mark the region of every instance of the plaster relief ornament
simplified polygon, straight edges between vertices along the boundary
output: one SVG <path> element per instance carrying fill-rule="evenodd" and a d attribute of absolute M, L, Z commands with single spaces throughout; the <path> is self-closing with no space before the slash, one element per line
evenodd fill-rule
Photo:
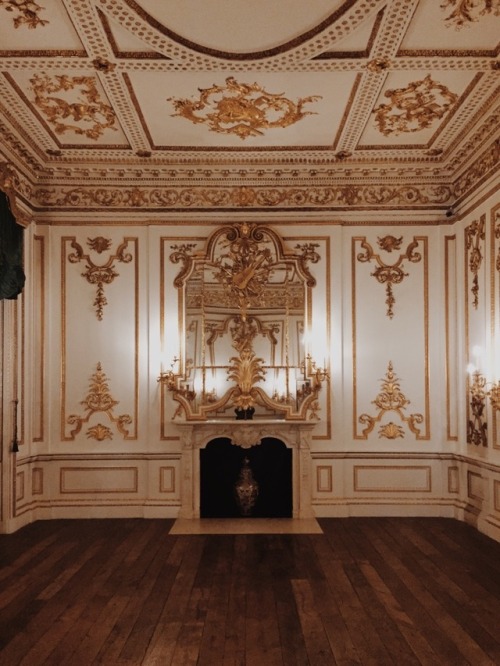
<path fill-rule="evenodd" d="M 445 12 L 453 7 L 453 11 L 446 17 L 445 22 L 448 26 L 454 25 L 457 31 L 468 24 L 479 21 L 481 17 L 491 14 L 494 16 L 500 16 L 500 0 L 444 0 L 440 6 Z"/>
<path fill-rule="evenodd" d="M 205 89 L 199 88 L 200 95 L 198 100 L 167 98 L 173 105 L 176 111 L 172 116 L 181 116 L 196 124 L 205 123 L 211 131 L 224 134 L 235 134 L 243 140 L 251 136 L 263 135 L 265 129 L 283 128 L 296 123 L 304 117 L 316 112 L 303 110 L 303 105 L 320 100 L 321 96 L 311 96 L 300 98 L 296 103 L 284 97 L 283 93 L 269 93 L 256 83 L 251 84 L 239 83 L 232 77 L 227 77 L 224 85 L 214 85 Z"/>
<path fill-rule="evenodd" d="M 459 97 L 444 85 L 433 81 L 429 74 L 422 80 L 412 82 L 405 88 L 385 90 L 384 96 L 390 99 L 390 104 L 381 104 L 373 110 L 379 131 L 386 136 L 393 134 L 408 133 L 416 132 L 430 127 L 435 121 L 442 118 L 456 101 Z"/>
<path fill-rule="evenodd" d="M 81 76 L 72 77 L 64 75 L 58 75 L 51 77 L 46 74 L 37 74 L 29 80 L 35 95 L 35 104 L 43 113 L 47 119 L 54 127 L 56 134 L 65 134 L 68 130 L 95 140 L 99 138 L 106 129 L 118 130 L 114 125 L 116 118 L 115 113 L 111 107 L 100 99 L 95 77 Z"/>
<path fill-rule="evenodd" d="M 104 413 L 116 427 L 120 434 L 127 440 L 130 431 L 125 427 L 132 423 L 132 419 L 130 415 L 124 414 L 117 416 L 113 414 L 114 407 L 119 404 L 119 401 L 113 399 L 109 389 L 108 378 L 102 369 L 102 365 L 98 361 L 96 371 L 91 377 L 88 394 L 81 402 L 85 409 L 83 417 L 72 413 L 67 419 L 67 423 L 75 427 L 71 431 L 70 435 L 72 439 L 80 432 L 84 423 L 87 423 L 92 416 L 97 413 Z M 113 435 L 110 428 L 100 423 L 89 427 L 86 433 L 87 438 L 102 441 L 105 439 L 112 439 Z"/>
<path fill-rule="evenodd" d="M 9 12 L 17 12 L 17 15 L 13 19 L 14 26 L 16 29 L 25 25 L 30 29 L 34 29 L 39 26 L 44 26 L 50 22 L 39 17 L 38 13 L 46 9 L 33 0 L 0 0 L 0 7 L 4 8 Z"/>
<path fill-rule="evenodd" d="M 401 392 L 400 381 L 393 369 L 392 361 L 389 361 L 387 371 L 385 377 L 381 381 L 381 389 L 379 393 L 372 402 L 378 409 L 378 413 L 374 416 L 364 413 L 358 419 L 360 423 L 366 426 L 362 431 L 362 435 L 365 440 L 372 431 L 377 423 L 381 421 L 382 417 L 389 412 L 393 412 L 398 415 L 402 423 L 408 426 L 411 432 L 415 434 L 417 439 L 421 439 L 420 434 L 420 430 L 417 426 L 423 422 L 423 415 L 418 413 L 405 415 L 404 412 L 411 401 Z M 381 425 L 378 432 L 380 438 L 394 439 L 399 438 L 404 438 L 404 431 L 402 427 L 391 421 Z"/>

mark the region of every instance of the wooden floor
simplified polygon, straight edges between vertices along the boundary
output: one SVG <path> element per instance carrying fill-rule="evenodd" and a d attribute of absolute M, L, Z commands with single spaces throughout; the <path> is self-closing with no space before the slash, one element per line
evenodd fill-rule
<path fill-rule="evenodd" d="M 9 666 L 50 664 L 59 666 L 199 664 L 209 666 L 282 664 L 404 666 L 415 664 L 454 665 L 500 664 L 500 545 L 462 523 L 444 519 L 319 519 L 325 534 L 299 535 L 167 535 L 173 521 L 140 519 L 37 522 L 12 535 L 0 535 L 0 664 Z"/>

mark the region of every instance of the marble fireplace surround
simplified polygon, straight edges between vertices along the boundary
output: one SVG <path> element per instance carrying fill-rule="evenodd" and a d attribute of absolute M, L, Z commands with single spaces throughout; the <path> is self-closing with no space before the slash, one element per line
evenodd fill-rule
<path fill-rule="evenodd" d="M 199 450 L 205 447 L 210 441 L 220 438 L 229 438 L 233 445 L 248 448 L 260 445 L 263 438 L 272 437 L 281 440 L 287 447 L 292 449 L 292 474 L 293 518 L 305 519 L 314 517 L 311 499 L 311 440 L 315 423 L 310 421 L 258 420 L 209 420 L 201 422 L 178 422 L 174 425 L 179 429 L 182 444 L 181 463 L 181 506 L 178 518 L 189 519 L 200 519 L 200 459 Z"/>

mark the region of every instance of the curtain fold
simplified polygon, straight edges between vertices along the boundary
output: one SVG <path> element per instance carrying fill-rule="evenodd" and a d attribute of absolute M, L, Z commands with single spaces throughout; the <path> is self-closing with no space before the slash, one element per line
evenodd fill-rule
<path fill-rule="evenodd" d="M 23 267 L 23 235 L 24 231 L 22 227 L 16 223 L 15 217 L 12 213 L 7 195 L 0 191 L 0 299 L 15 299 L 21 293 L 25 283 L 25 275 Z"/>

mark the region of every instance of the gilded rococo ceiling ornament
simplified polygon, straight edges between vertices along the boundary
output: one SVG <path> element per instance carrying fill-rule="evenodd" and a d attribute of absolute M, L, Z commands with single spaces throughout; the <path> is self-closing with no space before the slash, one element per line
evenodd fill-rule
<path fill-rule="evenodd" d="M 452 8 L 452 12 L 446 17 L 445 22 L 448 25 L 453 26 L 458 30 L 465 26 L 477 21 L 489 14 L 495 16 L 500 16 L 500 0 L 443 0 L 441 6 L 442 9 L 446 11 Z"/>
<path fill-rule="evenodd" d="M 418 246 L 418 241 L 414 238 L 407 248 L 405 253 L 400 255 L 397 261 L 393 264 L 386 264 L 379 255 L 375 253 L 371 245 L 367 242 L 366 237 L 354 239 L 355 240 L 360 240 L 362 249 L 365 251 L 357 254 L 357 260 L 360 262 L 370 262 L 373 258 L 378 265 L 371 274 L 381 284 L 386 284 L 386 294 L 387 316 L 392 319 L 394 315 L 393 307 L 395 303 L 395 299 L 392 287 L 396 284 L 400 284 L 409 273 L 404 272 L 402 263 L 404 259 L 408 259 L 411 263 L 417 263 L 421 261 L 421 254 L 415 251 Z M 390 253 L 394 250 L 399 250 L 402 243 L 402 237 L 397 238 L 391 235 L 388 235 L 377 240 L 380 249 Z"/>
<path fill-rule="evenodd" d="M 485 229 L 486 219 L 483 214 L 479 221 L 475 220 L 470 225 L 465 228 L 465 239 L 466 251 L 468 254 L 468 261 L 469 269 L 473 276 L 471 291 L 473 298 L 473 306 L 477 310 L 479 301 L 479 281 L 478 274 L 482 264 L 483 256 L 481 248 L 481 244 L 485 239 Z"/>
<path fill-rule="evenodd" d="M 415 434 L 417 439 L 420 439 L 420 429 L 416 426 L 424 421 L 422 414 L 417 413 L 406 416 L 403 412 L 410 402 L 401 391 L 399 379 L 393 370 L 393 366 L 392 361 L 389 361 L 385 378 L 381 380 L 382 384 L 380 392 L 372 402 L 378 409 L 377 416 L 371 416 L 365 413 L 359 417 L 359 422 L 366 425 L 362 432 L 365 439 L 371 433 L 375 426 L 387 412 L 396 412 L 399 416 L 402 422 L 407 424 L 410 430 Z M 392 421 L 382 425 L 379 429 L 379 438 L 383 437 L 389 439 L 404 438 L 404 429 Z"/>
<path fill-rule="evenodd" d="M 34 29 L 39 26 L 43 26 L 49 23 L 49 21 L 42 18 L 37 14 L 46 8 L 43 7 L 33 0 L 0 0 L 0 7 L 4 7 L 9 12 L 17 12 L 17 15 L 13 19 L 14 26 L 16 29 L 25 25 L 30 29 Z"/>
<path fill-rule="evenodd" d="M 251 84 L 239 83 L 232 77 L 227 77 L 224 85 L 217 85 L 204 89 L 199 88 L 200 95 L 198 101 L 176 98 L 167 98 L 173 105 L 176 111 L 172 116 L 181 116 L 196 124 L 205 123 L 211 131 L 224 134 L 234 134 L 243 139 L 253 136 L 263 135 L 264 130 L 287 127 L 299 121 L 305 116 L 316 112 L 302 110 L 304 105 L 319 100 L 321 96 L 310 96 L 299 99 L 296 103 L 284 97 L 283 93 L 269 93 L 256 83 Z"/>
<path fill-rule="evenodd" d="M 77 263 L 83 260 L 86 262 L 85 271 L 82 275 L 90 285 L 96 285 L 97 289 L 96 296 L 93 304 L 96 309 L 97 320 L 101 321 L 103 317 L 104 307 L 108 302 L 104 294 L 104 284 L 110 285 L 119 274 L 114 269 L 114 262 L 117 261 L 124 263 L 128 263 L 132 261 L 132 255 L 126 251 L 128 244 L 128 239 L 125 239 L 118 247 L 115 254 L 111 254 L 105 263 L 101 265 L 95 264 L 90 257 L 89 254 L 85 254 L 81 246 L 73 239 L 70 246 L 75 250 L 67 256 L 70 263 Z M 98 254 L 105 252 L 111 247 L 111 241 L 103 237 L 87 238 L 87 246 Z"/>
<path fill-rule="evenodd" d="M 433 81 L 429 74 L 424 79 L 409 83 L 406 88 L 390 89 L 385 91 L 384 96 L 390 99 L 390 103 L 381 104 L 373 110 L 379 131 L 386 136 L 395 134 L 416 132 L 430 127 L 437 119 L 441 119 L 449 110 L 459 97 L 444 85 Z"/>
<path fill-rule="evenodd" d="M 107 128 L 117 132 L 115 125 L 116 117 L 112 107 L 101 100 L 97 87 L 96 77 L 58 75 L 51 77 L 46 74 L 37 74 L 30 79 L 31 86 L 35 94 L 35 104 L 44 114 L 47 119 L 54 127 L 56 134 L 63 134 L 69 131 L 94 139 L 99 138 Z M 78 96 L 74 102 L 65 98 L 76 91 Z"/>
<path fill-rule="evenodd" d="M 83 424 L 88 422 L 91 416 L 97 413 L 105 413 L 111 422 L 116 424 L 118 430 L 126 439 L 129 433 L 125 426 L 132 424 L 132 418 L 127 414 L 116 416 L 113 415 L 113 409 L 118 403 L 110 394 L 107 375 L 102 370 L 101 362 L 98 362 L 96 371 L 91 377 L 89 387 L 89 391 L 86 397 L 81 403 L 85 408 L 85 413 L 82 417 L 71 413 L 67 420 L 68 424 L 75 426 L 70 433 L 72 439 L 81 431 Z M 99 423 L 87 429 L 87 438 L 95 439 L 100 442 L 106 439 L 112 439 L 113 435 L 109 427 Z"/>

